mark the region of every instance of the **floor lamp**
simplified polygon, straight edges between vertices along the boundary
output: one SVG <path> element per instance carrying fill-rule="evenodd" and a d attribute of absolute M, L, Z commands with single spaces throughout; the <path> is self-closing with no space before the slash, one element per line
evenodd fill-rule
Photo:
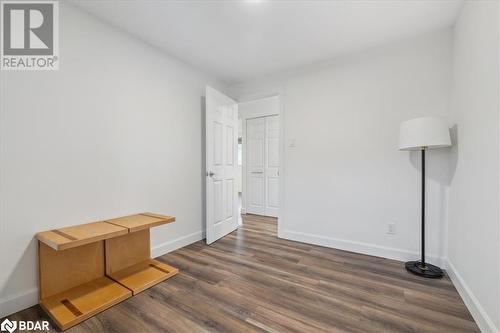
<path fill-rule="evenodd" d="M 421 184 L 422 188 L 421 193 L 421 261 L 410 261 L 405 263 L 405 266 L 408 271 L 414 274 L 428 278 L 441 278 L 444 272 L 437 266 L 427 263 L 425 259 L 425 156 L 426 150 L 431 149 L 442 148 L 451 146 L 450 133 L 446 122 L 438 118 L 432 117 L 424 117 L 410 120 L 403 122 L 400 127 L 399 150 L 407 151 L 414 150 L 421 151 Z"/>

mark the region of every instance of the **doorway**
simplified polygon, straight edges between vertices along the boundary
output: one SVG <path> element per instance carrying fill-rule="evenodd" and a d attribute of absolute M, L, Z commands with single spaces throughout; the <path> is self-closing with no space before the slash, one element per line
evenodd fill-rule
<path fill-rule="evenodd" d="M 280 106 L 279 95 L 245 102 L 238 105 L 241 130 L 242 167 L 241 172 L 241 213 L 273 217 L 278 217 L 280 202 Z"/>

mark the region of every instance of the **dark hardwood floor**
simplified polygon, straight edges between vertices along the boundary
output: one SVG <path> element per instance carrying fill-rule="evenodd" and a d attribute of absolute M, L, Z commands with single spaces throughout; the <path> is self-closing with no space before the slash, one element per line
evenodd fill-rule
<path fill-rule="evenodd" d="M 361 332 L 480 332 L 448 277 L 438 280 L 428 280 L 407 274 L 401 262 L 283 240 L 276 238 L 276 219 L 248 215 L 243 217 L 243 227 L 209 246 L 201 241 L 158 258 L 181 269 L 178 275 L 145 291 L 74 327 L 66 332 L 187 332 Z M 38 305 L 8 317 L 15 320 L 48 320 Z"/>

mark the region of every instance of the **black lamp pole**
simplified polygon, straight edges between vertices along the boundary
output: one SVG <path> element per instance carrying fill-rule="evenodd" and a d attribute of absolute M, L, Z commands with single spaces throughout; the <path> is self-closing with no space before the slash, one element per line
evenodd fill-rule
<path fill-rule="evenodd" d="M 441 278 L 443 275 L 443 271 L 438 267 L 431 264 L 426 263 L 425 258 L 425 153 L 426 149 L 424 146 L 421 150 L 421 184 L 422 188 L 421 193 L 421 261 L 410 261 L 405 263 L 405 266 L 408 271 L 414 274 L 428 278 Z"/>
<path fill-rule="evenodd" d="M 421 266 L 424 267 L 426 266 L 425 259 L 425 148 L 421 150 L 421 189 L 422 187 L 421 194 Z"/>

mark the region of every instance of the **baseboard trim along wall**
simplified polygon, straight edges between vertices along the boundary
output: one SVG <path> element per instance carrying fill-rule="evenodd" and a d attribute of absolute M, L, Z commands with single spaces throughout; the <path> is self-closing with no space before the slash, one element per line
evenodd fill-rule
<path fill-rule="evenodd" d="M 30 307 L 38 304 L 38 288 L 34 288 L 27 291 L 20 293 L 1 299 L 0 300 L 0 318 L 4 317 L 16 312 Z"/>
<path fill-rule="evenodd" d="M 0 300 L 0 318 L 7 316 L 14 313 L 38 304 L 38 288 L 34 288 L 25 292 L 1 299 Z M 155 258 L 201 240 L 205 238 L 204 232 L 201 230 L 158 245 L 151 248 L 151 254 L 152 258 Z"/>
<path fill-rule="evenodd" d="M 450 278 L 454 285 L 474 319 L 482 332 L 487 333 L 496 333 L 500 332 L 500 329 L 496 327 L 494 323 L 483 308 L 478 300 L 463 279 L 451 261 L 448 258 L 447 263 L 447 272 Z"/>
<path fill-rule="evenodd" d="M 334 238 L 312 234 L 288 230 L 284 230 L 283 232 L 279 232 L 279 238 L 287 239 L 304 243 L 317 245 L 352 252 L 402 261 L 416 260 L 420 257 L 420 253 L 406 250 L 393 248 L 372 244 L 352 241 Z M 426 256 L 428 262 L 446 269 L 446 259 L 431 254 Z"/>
<path fill-rule="evenodd" d="M 151 258 L 155 258 L 165 254 L 186 246 L 201 240 L 205 238 L 204 232 L 202 230 L 183 236 L 182 236 L 170 241 L 151 247 Z"/>

